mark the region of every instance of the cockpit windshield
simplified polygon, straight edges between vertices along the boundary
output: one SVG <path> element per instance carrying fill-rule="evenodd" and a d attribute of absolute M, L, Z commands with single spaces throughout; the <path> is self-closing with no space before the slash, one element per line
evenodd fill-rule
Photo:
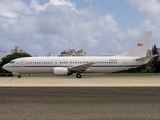
<path fill-rule="evenodd" d="M 11 64 L 15 63 L 15 61 L 10 61 Z"/>

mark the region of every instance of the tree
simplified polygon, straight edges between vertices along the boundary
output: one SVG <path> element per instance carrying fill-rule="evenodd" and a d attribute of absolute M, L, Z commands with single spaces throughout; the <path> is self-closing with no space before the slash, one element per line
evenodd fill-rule
<path fill-rule="evenodd" d="M 158 56 L 154 57 L 152 60 L 151 65 L 151 69 L 152 69 L 154 73 L 160 72 L 159 69 L 160 69 L 158 63 L 159 65 L 159 55 L 158 50 L 155 44 L 152 48 L 152 54 L 154 55 L 158 54 Z"/>
<path fill-rule="evenodd" d="M 12 60 L 17 58 L 26 57 L 31 57 L 31 55 L 27 53 L 23 52 L 24 53 L 16 53 L 10 54 L 2 58 L 2 61 L 0 67 L 0 73 L 5 73 L 3 72 L 7 73 L 6 72 L 8 73 L 8 71 L 5 71 L 2 67 L 3 65 L 8 63 Z"/>

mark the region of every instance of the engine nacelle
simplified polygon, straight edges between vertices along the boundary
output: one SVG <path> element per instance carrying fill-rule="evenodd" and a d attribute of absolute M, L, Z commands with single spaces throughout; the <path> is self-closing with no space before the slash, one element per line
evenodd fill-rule
<path fill-rule="evenodd" d="M 57 67 L 53 68 L 53 74 L 58 75 L 68 75 L 69 73 L 68 68 L 62 67 Z"/>

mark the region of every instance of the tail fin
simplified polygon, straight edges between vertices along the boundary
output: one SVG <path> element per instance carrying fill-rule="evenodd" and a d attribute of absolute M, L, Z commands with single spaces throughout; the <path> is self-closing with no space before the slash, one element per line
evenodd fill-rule
<path fill-rule="evenodd" d="M 138 57 L 146 57 L 147 52 L 151 37 L 152 33 L 152 31 L 146 31 L 140 38 L 134 46 L 127 52 L 120 54 L 116 55 L 119 56 L 123 56 Z"/>

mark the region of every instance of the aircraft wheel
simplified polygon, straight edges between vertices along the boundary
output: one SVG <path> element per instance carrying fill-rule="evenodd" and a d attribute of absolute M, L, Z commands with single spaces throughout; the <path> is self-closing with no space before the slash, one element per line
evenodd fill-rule
<path fill-rule="evenodd" d="M 81 78 L 82 77 L 81 74 L 78 73 L 76 76 L 77 78 Z"/>
<path fill-rule="evenodd" d="M 19 78 L 21 78 L 21 75 L 16 76 Z"/>

